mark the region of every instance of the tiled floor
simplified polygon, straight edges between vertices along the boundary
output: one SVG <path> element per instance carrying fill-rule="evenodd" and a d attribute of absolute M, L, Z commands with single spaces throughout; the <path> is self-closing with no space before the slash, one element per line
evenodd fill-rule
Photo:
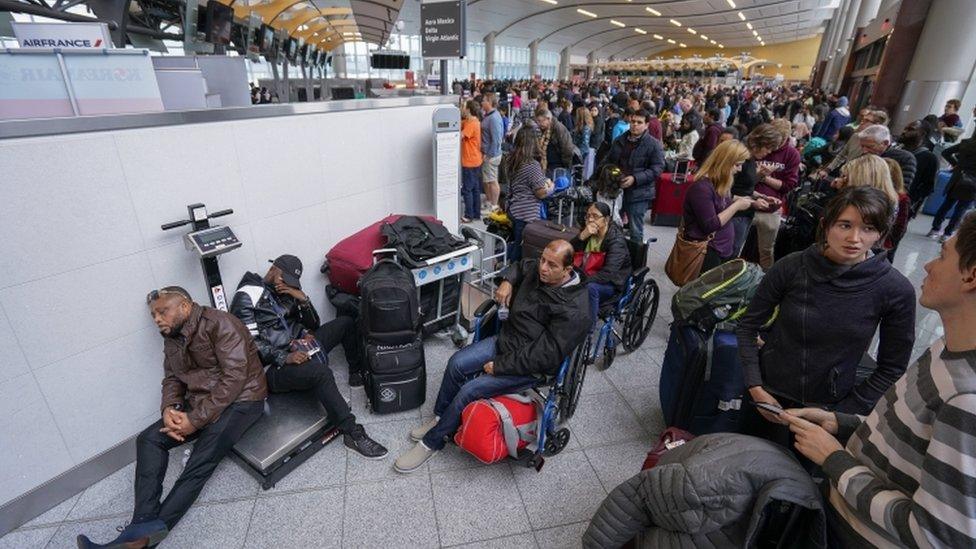
<path fill-rule="evenodd" d="M 674 290 L 663 274 L 663 265 L 674 239 L 674 228 L 648 227 L 648 233 L 660 239 L 651 250 L 651 269 L 662 288 L 662 308 L 645 346 L 630 355 L 621 355 L 608 371 L 589 370 L 579 408 L 571 423 L 571 444 L 563 453 L 547 461 L 541 473 L 507 462 L 486 466 L 450 445 L 421 471 L 406 477 L 391 470 L 394 457 L 408 446 L 407 431 L 432 413 L 433 400 L 446 360 L 455 349 L 446 337 L 435 337 L 426 342 L 430 377 L 428 401 L 420 410 L 391 416 L 368 416 L 362 392 L 345 390 L 368 432 L 392 450 L 388 460 L 367 462 L 346 450 L 340 442 L 332 443 L 271 490 L 263 491 L 237 464 L 225 460 L 207 485 L 198 502 L 161 547 L 170 548 L 367 547 L 434 547 L 461 546 L 485 548 L 529 547 L 554 548 L 578 547 L 588 519 L 610 489 L 637 472 L 653 437 L 664 427 L 656 387 L 670 320 L 669 302 Z M 0 540 L 0 549 L 73 548 L 75 535 L 83 532 L 98 540 L 110 539 L 128 518 L 132 501 L 134 465 L 130 465 Z M 924 276 L 923 264 L 937 253 L 938 244 L 924 237 L 931 219 L 924 216 L 911 225 L 894 264 L 918 286 Z M 941 332 L 937 315 L 919 308 L 916 356 Z M 180 468 L 179 453 L 173 452 L 167 488 Z M 346 382 L 341 354 L 334 361 L 340 384 Z"/>

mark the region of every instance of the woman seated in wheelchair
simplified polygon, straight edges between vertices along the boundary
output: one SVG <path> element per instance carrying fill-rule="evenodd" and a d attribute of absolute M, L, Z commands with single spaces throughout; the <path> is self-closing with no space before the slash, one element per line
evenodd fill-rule
<path fill-rule="evenodd" d="M 623 231 L 612 219 L 610 208 L 605 202 L 594 202 L 588 206 L 583 227 L 578 236 L 571 240 L 574 250 L 574 265 L 585 274 L 592 322 L 591 326 L 596 324 L 600 306 L 611 301 L 623 293 L 632 270 L 629 249 Z"/>

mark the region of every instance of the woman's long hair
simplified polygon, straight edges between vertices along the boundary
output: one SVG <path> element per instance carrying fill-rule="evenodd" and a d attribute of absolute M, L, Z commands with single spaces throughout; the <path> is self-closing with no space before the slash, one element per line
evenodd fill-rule
<path fill-rule="evenodd" d="M 865 186 L 875 188 L 885 193 L 893 204 L 898 204 L 898 194 L 892 181 L 891 172 L 887 163 L 881 157 L 871 154 L 864 154 L 844 164 L 841 169 L 841 174 L 847 177 L 847 183 L 845 187 L 858 187 Z"/>
<path fill-rule="evenodd" d="M 588 108 L 584 107 L 580 107 L 575 110 L 575 128 L 577 132 L 581 132 L 583 127 L 584 126 L 589 127 L 592 132 L 594 125 L 592 114 Z"/>
<path fill-rule="evenodd" d="M 743 162 L 748 159 L 750 155 L 748 149 L 739 140 L 728 140 L 718 145 L 710 154 L 696 173 L 696 179 L 707 178 L 711 181 L 719 195 L 729 196 L 733 182 L 733 170 L 736 164 Z"/>
<path fill-rule="evenodd" d="M 540 161 L 542 156 L 537 137 L 537 132 L 533 127 L 526 125 L 521 128 L 516 134 L 512 151 L 508 155 L 507 171 L 510 179 L 514 177 L 518 171 L 526 162 L 535 161 Z"/>

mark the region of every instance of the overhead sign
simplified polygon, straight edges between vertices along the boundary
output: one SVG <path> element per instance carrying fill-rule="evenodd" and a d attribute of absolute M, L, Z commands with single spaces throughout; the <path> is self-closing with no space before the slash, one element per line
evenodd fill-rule
<path fill-rule="evenodd" d="M 444 1 L 425 1 L 421 6 L 421 28 L 422 54 L 423 58 L 464 58 L 466 50 L 465 2 L 450 0 Z"/>
<path fill-rule="evenodd" d="M 12 25 L 15 35 L 21 48 L 114 48 L 107 25 L 103 23 L 74 22 L 62 23 L 51 23 L 19 22 L 13 21 Z"/>

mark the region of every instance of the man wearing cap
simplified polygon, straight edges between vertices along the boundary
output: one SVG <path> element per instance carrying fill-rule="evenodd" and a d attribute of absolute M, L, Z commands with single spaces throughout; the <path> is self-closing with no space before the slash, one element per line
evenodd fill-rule
<path fill-rule="evenodd" d="M 355 319 L 343 315 L 321 326 L 319 317 L 309 298 L 301 289 L 300 279 L 303 269 L 301 261 L 293 255 L 283 255 L 275 259 L 265 276 L 249 272 L 242 278 L 231 304 L 231 312 L 241 319 L 255 340 L 262 362 L 267 368 L 266 374 L 269 390 L 274 393 L 311 390 L 343 434 L 346 446 L 370 459 L 379 459 L 387 455 L 387 449 L 366 435 L 364 428 L 358 424 L 347 402 L 338 389 L 328 362 L 328 353 L 341 342 L 349 365 L 350 386 L 361 386 L 362 350 Z"/>

